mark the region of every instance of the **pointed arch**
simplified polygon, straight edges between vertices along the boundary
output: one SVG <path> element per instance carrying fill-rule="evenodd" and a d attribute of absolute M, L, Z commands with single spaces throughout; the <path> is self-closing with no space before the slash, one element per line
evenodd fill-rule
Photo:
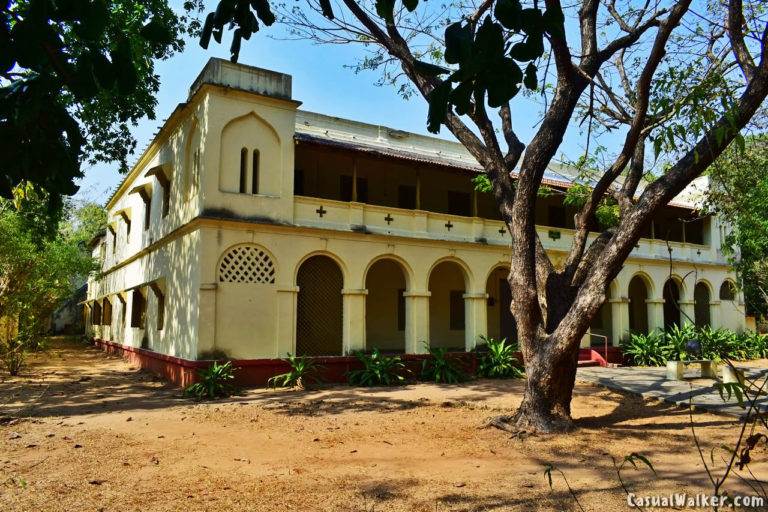
<path fill-rule="evenodd" d="M 219 190 L 224 192 L 274 194 L 279 194 L 279 178 L 281 167 L 281 139 L 275 127 L 253 110 L 228 121 L 222 128 L 220 135 L 219 176 Z M 245 148 L 246 154 L 241 153 Z M 273 169 L 277 172 L 268 172 Z"/>

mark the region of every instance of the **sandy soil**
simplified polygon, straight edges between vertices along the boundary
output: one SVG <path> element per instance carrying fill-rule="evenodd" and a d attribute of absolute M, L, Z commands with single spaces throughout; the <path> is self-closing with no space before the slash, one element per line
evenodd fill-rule
<path fill-rule="evenodd" d="M 512 409 L 523 391 L 521 381 L 477 381 L 457 386 L 415 385 L 394 389 L 360 389 L 343 386 L 313 391 L 252 390 L 233 399 L 199 404 L 180 397 L 179 391 L 117 359 L 77 344 L 59 342 L 46 353 L 33 358 L 24 376 L 0 381 L 0 510 L 122 511 L 215 510 L 431 511 L 578 510 L 561 474 L 555 471 L 551 491 L 544 474 L 544 464 L 553 463 L 564 473 L 586 511 L 628 510 L 625 494 L 618 483 L 611 458 L 620 460 L 636 451 L 652 460 L 659 477 L 642 468 L 623 471 L 626 483 L 640 495 L 704 490 L 707 480 L 690 434 L 688 411 L 583 384 L 577 385 L 572 409 L 580 429 L 571 435 L 516 438 L 498 430 L 477 428 L 485 417 Z M 709 448 L 733 441 L 738 433 L 733 419 L 702 413 L 693 415 L 709 461 Z"/>

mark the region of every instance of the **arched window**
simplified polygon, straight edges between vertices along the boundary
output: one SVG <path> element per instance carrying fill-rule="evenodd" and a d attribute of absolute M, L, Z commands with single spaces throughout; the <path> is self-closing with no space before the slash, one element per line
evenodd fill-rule
<path fill-rule="evenodd" d="M 265 250 L 256 245 L 249 244 L 236 246 L 228 250 L 220 260 L 218 271 L 218 281 L 224 283 L 250 283 L 275 284 L 275 268 L 272 259 Z"/>
<path fill-rule="evenodd" d="M 252 157 L 252 194 L 259 194 L 259 157 L 260 155 L 258 150 L 254 149 Z"/>
<path fill-rule="evenodd" d="M 239 189 L 239 193 L 246 193 L 247 189 L 247 154 L 248 152 L 246 148 L 242 148 L 240 154 L 240 166 Z"/>
<path fill-rule="evenodd" d="M 736 297 L 736 291 L 735 286 L 732 281 L 725 280 L 722 284 L 720 288 L 719 295 L 720 300 L 734 301 Z"/>

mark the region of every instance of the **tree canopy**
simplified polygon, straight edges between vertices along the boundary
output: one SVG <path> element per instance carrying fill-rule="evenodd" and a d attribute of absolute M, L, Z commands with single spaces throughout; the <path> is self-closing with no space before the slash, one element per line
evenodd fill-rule
<path fill-rule="evenodd" d="M 166 0 L 11 0 L 0 4 L 0 150 L 4 157 L 0 167 L 0 197 L 9 198 L 14 187 L 23 181 L 31 182 L 46 190 L 51 203 L 60 203 L 60 195 L 72 195 L 77 189 L 74 180 L 82 176 L 82 166 L 87 162 L 118 161 L 122 170 L 127 169 L 127 159 L 137 145 L 129 129 L 142 117 L 154 118 L 159 79 L 154 70 L 154 60 L 166 58 L 183 48 L 182 34 L 195 32 L 198 27 L 194 20 L 174 13 Z M 192 12 L 200 6 L 197 0 L 187 0 L 185 8 Z"/>
<path fill-rule="evenodd" d="M 15 201 L 0 199 L 0 318 L 12 318 L 17 321 L 19 332 L 37 336 L 47 328 L 47 321 L 55 308 L 70 295 L 88 273 L 96 269 L 96 265 L 83 241 L 61 227 L 61 213 L 52 217 L 45 207 L 48 203 L 47 193 L 27 183 L 14 189 Z"/>
<path fill-rule="evenodd" d="M 747 311 L 754 315 L 768 316 L 768 134 L 747 138 L 745 148 L 732 147 L 716 161 L 709 171 L 713 186 L 709 194 L 708 207 L 730 225 L 725 247 L 738 274 L 745 296 Z"/>

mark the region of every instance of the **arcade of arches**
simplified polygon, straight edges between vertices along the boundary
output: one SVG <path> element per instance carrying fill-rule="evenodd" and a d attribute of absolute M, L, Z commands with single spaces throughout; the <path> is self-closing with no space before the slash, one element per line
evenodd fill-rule
<path fill-rule="evenodd" d="M 507 279 L 508 267 L 496 266 L 489 271 L 482 290 L 473 291 L 468 270 L 460 260 L 448 259 L 434 262 L 422 290 L 414 290 L 414 278 L 407 264 L 392 256 L 382 256 L 369 264 L 364 274 L 364 289 L 353 289 L 344 282 L 345 276 L 339 263 L 329 255 L 314 255 L 301 262 L 296 274 L 297 297 L 296 306 L 296 353 L 300 355 L 341 355 L 357 349 L 402 353 L 422 353 L 429 346 L 470 351 L 483 337 L 516 339 L 516 322 L 510 311 L 511 294 Z M 655 329 L 690 323 L 698 326 L 713 325 L 721 301 L 711 301 L 710 284 L 702 281 L 691 287 L 690 299 L 686 287 L 675 277 L 658 286 L 645 274 L 636 273 L 622 289 L 617 283 L 612 284 L 608 299 L 592 323 L 581 345 L 617 345 L 620 338 L 630 332 L 647 333 Z M 363 340 L 351 339 L 346 329 L 361 333 Z M 344 315 L 353 315 L 356 310 L 364 314 L 345 319 Z M 726 296 L 732 289 L 725 288 Z"/>

